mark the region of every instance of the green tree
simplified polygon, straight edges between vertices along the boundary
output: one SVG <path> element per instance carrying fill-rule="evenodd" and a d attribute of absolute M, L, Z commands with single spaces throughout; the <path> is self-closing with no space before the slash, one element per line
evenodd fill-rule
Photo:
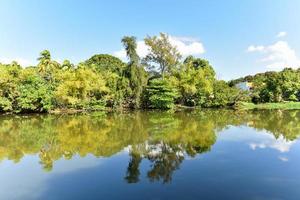
<path fill-rule="evenodd" d="M 107 105 L 113 107 L 122 107 L 128 104 L 128 98 L 132 96 L 132 92 L 129 79 L 125 76 L 126 68 L 126 64 L 119 59 L 113 56 L 105 54 L 99 54 L 93 56 L 81 65 L 94 69 L 104 77 L 106 81 L 106 86 L 109 88 L 110 92 L 107 98 Z"/>
<path fill-rule="evenodd" d="M 57 62 L 51 59 L 51 55 L 49 50 L 43 50 L 40 54 L 40 58 L 39 56 L 37 60 L 39 61 L 39 62 L 37 66 L 39 72 L 44 79 L 48 81 L 53 82 L 54 80 L 53 74 L 60 68 L 60 64 Z"/>
<path fill-rule="evenodd" d="M 131 37 L 125 36 L 122 40 L 129 62 L 127 66 L 126 72 L 126 76 L 129 78 L 131 90 L 133 91 L 133 106 L 135 107 L 139 107 L 140 105 L 141 93 L 142 95 L 143 90 L 147 83 L 147 75 L 143 67 L 140 62 L 140 59 L 138 55 L 136 50 L 137 46 L 136 39 L 135 37 Z"/>
<path fill-rule="evenodd" d="M 96 73 L 91 69 L 83 66 L 73 71 L 66 71 L 62 73 L 60 78 L 61 80 L 60 84 L 57 87 L 54 93 L 56 103 L 60 107 L 72 108 L 81 109 L 97 109 L 101 108 L 102 110 L 106 100 L 106 95 L 110 92 L 106 85 L 106 81 L 102 75 L 98 73 Z"/>
<path fill-rule="evenodd" d="M 16 111 L 19 112 L 45 112 L 49 111 L 52 107 L 53 105 L 52 103 L 53 99 L 52 88 L 43 78 L 39 76 L 35 69 L 31 68 L 30 68 L 23 70 L 20 79 L 20 83 L 18 86 L 18 91 L 19 95 L 16 99 L 17 105 Z"/>
<path fill-rule="evenodd" d="M 238 101 L 240 96 L 239 96 L 241 91 L 237 88 L 235 87 L 231 87 L 224 81 L 215 81 L 213 87 L 213 92 L 211 96 L 210 96 L 205 104 L 205 106 L 210 107 L 222 107 L 226 106 L 233 105 Z"/>
<path fill-rule="evenodd" d="M 179 92 L 180 92 L 179 103 L 189 106 L 201 105 L 205 103 L 207 99 L 207 97 L 211 95 L 213 91 L 213 84 L 215 80 L 215 73 L 213 69 L 210 64 L 206 60 L 198 58 L 194 58 L 193 56 L 188 56 L 178 70 L 174 73 L 174 77 L 170 77 L 172 84 L 176 86 Z"/>
<path fill-rule="evenodd" d="M 169 84 L 167 80 L 157 79 L 152 79 L 146 89 L 145 94 L 145 106 L 149 108 L 160 109 L 170 109 L 174 107 L 174 102 L 178 95 L 176 90 L 173 86 Z"/>
<path fill-rule="evenodd" d="M 49 66 L 50 66 L 51 62 L 51 55 L 49 50 L 43 50 L 40 54 L 40 58 L 39 56 L 37 60 L 39 61 L 38 68 L 39 72 L 44 73 L 47 71 Z"/>
<path fill-rule="evenodd" d="M 116 73 L 121 76 L 123 75 L 126 67 L 126 64 L 120 60 L 120 59 L 111 55 L 105 54 L 97 54 L 95 55 L 94 55 L 83 63 L 86 66 L 91 67 L 95 69 L 99 72 L 108 71 Z"/>
<path fill-rule="evenodd" d="M 75 65 L 73 64 L 68 60 L 64 60 L 61 66 L 61 69 L 64 70 L 71 70 L 75 68 Z"/>
<path fill-rule="evenodd" d="M 4 65 L 0 64 L 0 112 L 3 112 L 12 111 L 15 109 L 16 99 L 18 97 L 19 93 L 17 87 L 18 89 L 19 81 L 19 77 L 22 71 L 22 69 L 20 65 L 19 65 L 15 62 L 14 62 L 10 65 Z"/>
<path fill-rule="evenodd" d="M 176 47 L 172 46 L 172 45 L 169 40 L 168 35 L 160 32 L 160 36 L 155 36 L 151 37 L 149 36 L 144 39 L 145 43 L 149 48 L 149 52 L 144 59 L 144 62 L 147 63 L 148 67 L 151 69 L 159 70 L 160 74 L 164 80 L 164 78 L 166 73 L 171 73 L 178 65 L 181 58 L 181 56 Z"/>

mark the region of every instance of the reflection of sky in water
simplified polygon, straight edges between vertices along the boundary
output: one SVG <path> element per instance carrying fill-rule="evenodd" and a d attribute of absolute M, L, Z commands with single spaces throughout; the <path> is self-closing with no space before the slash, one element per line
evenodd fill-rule
<path fill-rule="evenodd" d="M 287 141 L 281 137 L 277 139 L 271 134 L 264 132 L 258 132 L 248 127 L 232 127 L 218 133 L 218 141 L 211 147 L 211 151 L 185 159 L 178 169 L 173 173 L 172 182 L 164 185 L 158 182 L 151 182 L 146 178 L 147 170 L 152 164 L 144 159 L 140 166 L 140 182 L 133 184 L 127 184 L 124 179 L 129 158 L 128 154 L 131 148 L 125 148 L 124 151 L 109 158 L 96 158 L 90 155 L 83 158 L 75 156 L 70 160 L 61 159 L 55 162 L 52 172 L 45 172 L 41 167 L 37 156 L 24 156 L 20 162 L 15 164 L 11 161 L 1 161 L 0 166 L 0 199 L 202 199 L 247 199 L 282 199 L 295 199 L 299 196 L 300 176 L 298 172 L 300 165 L 297 153 L 300 149 L 297 141 Z"/>
<path fill-rule="evenodd" d="M 286 162 L 289 160 L 286 154 L 284 153 L 288 153 L 292 147 L 294 145 L 298 142 L 297 140 L 291 141 L 289 141 L 286 139 L 281 135 L 277 138 L 271 133 L 264 131 L 255 132 L 252 128 L 246 127 L 231 127 L 230 131 L 225 131 L 220 134 L 219 133 L 218 140 L 243 142 L 244 143 L 248 144 L 249 148 L 253 150 L 265 149 L 269 148 L 272 149 L 277 150 L 279 154 L 278 157 L 279 160 Z"/>
<path fill-rule="evenodd" d="M 93 156 L 87 156 L 83 158 L 75 156 L 70 160 L 59 159 L 56 163 L 54 169 L 50 172 L 45 172 L 38 163 L 40 162 L 38 156 L 26 156 L 18 163 L 14 163 L 11 161 L 4 161 L 0 163 L 0 187 L 1 185 L 0 195 L 1 199 L 39 199 L 39 197 L 45 190 L 47 186 L 47 180 L 51 177 L 58 175 L 77 171 L 94 167 L 101 165 L 102 159 L 96 158 Z"/>

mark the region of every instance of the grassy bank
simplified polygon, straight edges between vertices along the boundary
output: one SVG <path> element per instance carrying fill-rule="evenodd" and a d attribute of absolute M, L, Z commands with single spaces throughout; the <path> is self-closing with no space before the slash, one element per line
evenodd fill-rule
<path fill-rule="evenodd" d="M 259 109 L 274 109 L 291 110 L 300 109 L 300 102 L 290 102 L 272 103 L 268 103 L 256 104 L 252 103 L 242 102 L 243 103 L 239 103 L 235 108 L 241 110 Z"/>

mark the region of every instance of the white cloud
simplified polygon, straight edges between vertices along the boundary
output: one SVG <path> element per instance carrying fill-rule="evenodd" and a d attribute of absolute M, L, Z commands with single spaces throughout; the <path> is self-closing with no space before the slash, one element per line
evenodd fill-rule
<path fill-rule="evenodd" d="M 287 32 L 281 31 L 283 32 L 279 32 L 276 36 L 277 38 L 284 37 L 287 35 Z"/>
<path fill-rule="evenodd" d="M 247 49 L 248 52 L 263 51 L 265 47 L 260 45 L 261 46 L 250 45 Z"/>
<path fill-rule="evenodd" d="M 169 38 L 172 45 L 176 46 L 179 52 L 184 56 L 192 55 L 196 55 L 203 54 L 205 51 L 203 44 L 201 42 L 197 41 L 193 38 L 182 37 L 178 37 L 170 36 Z"/>
<path fill-rule="evenodd" d="M 199 55 L 204 53 L 205 49 L 202 43 L 198 40 L 194 38 L 186 37 L 180 37 L 170 36 L 169 34 L 169 39 L 171 44 L 176 47 L 182 56 L 185 57 L 189 55 Z M 140 57 L 144 57 L 148 54 L 149 50 L 147 45 L 141 40 L 142 41 L 137 41 L 137 52 Z M 118 51 L 116 51 L 112 54 L 122 59 L 126 59 L 126 53 L 124 49 Z"/>
<path fill-rule="evenodd" d="M 250 52 L 258 52 L 262 54 L 264 56 L 259 61 L 263 63 L 267 68 L 271 69 L 278 70 L 282 69 L 286 67 L 296 68 L 300 67 L 300 59 L 296 54 L 295 50 L 291 48 L 287 42 L 285 41 L 278 41 L 268 46 L 261 46 L 263 45 L 256 46 L 252 45 L 248 47 L 247 51 Z"/>
<path fill-rule="evenodd" d="M 276 139 L 272 136 L 270 135 L 268 139 L 266 137 L 265 141 L 258 143 L 253 142 L 249 144 L 249 146 L 252 150 L 256 150 L 258 148 L 262 149 L 269 148 L 275 149 L 282 153 L 289 152 L 290 150 L 290 149 L 295 142 L 296 141 L 288 141 L 281 136 L 280 137 Z"/>
<path fill-rule="evenodd" d="M 288 162 L 289 161 L 288 157 L 282 156 L 277 157 L 280 158 L 278 159 L 284 162 Z"/>
<path fill-rule="evenodd" d="M 24 67 L 33 65 L 37 64 L 29 60 L 22 58 L 0 58 L 0 63 L 5 64 L 10 64 L 14 61 L 15 61 L 22 66 L 26 66 Z"/>

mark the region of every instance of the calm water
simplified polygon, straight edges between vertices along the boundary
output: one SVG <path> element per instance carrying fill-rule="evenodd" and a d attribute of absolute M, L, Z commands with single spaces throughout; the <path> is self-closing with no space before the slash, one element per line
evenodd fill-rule
<path fill-rule="evenodd" d="M 238 112 L 227 110 L 207 110 L 175 113 L 157 112 L 135 112 L 119 114 L 112 114 L 94 113 L 87 115 L 65 115 L 61 116 L 47 115 L 15 116 L 0 116 L 0 199 L 8 200 L 13 199 L 73 199 L 154 199 L 212 199 L 287 200 L 300 200 L 300 145 L 298 139 L 300 135 L 300 111 L 272 111 Z"/>

